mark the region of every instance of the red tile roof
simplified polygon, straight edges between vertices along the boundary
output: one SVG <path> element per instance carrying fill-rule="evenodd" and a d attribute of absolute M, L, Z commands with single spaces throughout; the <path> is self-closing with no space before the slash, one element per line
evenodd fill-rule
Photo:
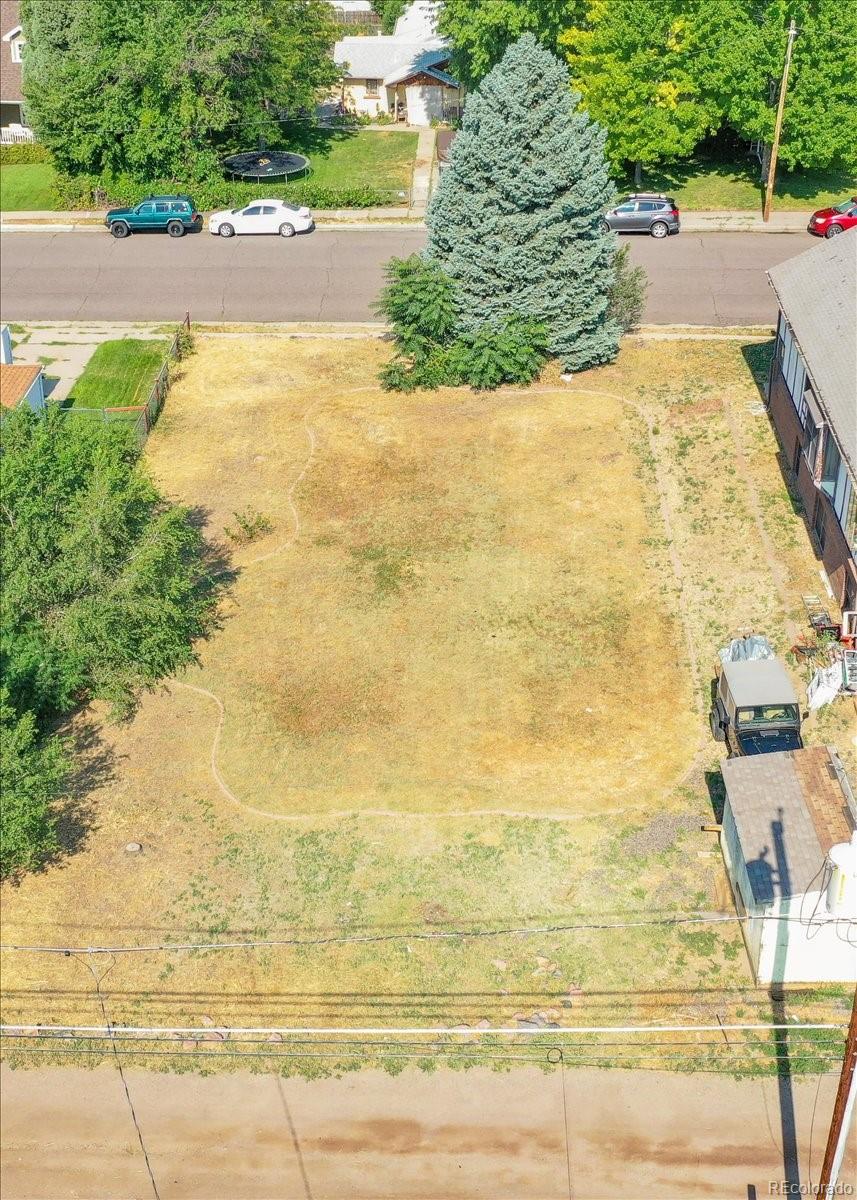
<path fill-rule="evenodd" d="M 0 364 L 0 407 L 12 409 L 16 408 L 29 391 L 33 383 L 41 373 L 43 369 L 40 364 Z"/>

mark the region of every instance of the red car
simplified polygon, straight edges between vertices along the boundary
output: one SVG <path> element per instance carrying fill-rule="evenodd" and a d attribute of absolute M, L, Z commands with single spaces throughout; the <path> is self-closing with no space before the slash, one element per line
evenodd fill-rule
<path fill-rule="evenodd" d="M 810 233 L 828 238 L 835 236 L 847 229 L 857 226 L 857 197 L 853 197 L 835 206 L 818 210 L 813 214 L 807 227 Z"/>

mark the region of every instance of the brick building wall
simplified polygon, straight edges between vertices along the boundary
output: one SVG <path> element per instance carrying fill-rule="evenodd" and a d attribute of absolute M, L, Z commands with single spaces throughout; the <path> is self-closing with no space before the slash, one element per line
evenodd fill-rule
<path fill-rule="evenodd" d="M 837 601 L 842 608 L 854 609 L 857 605 L 857 569 L 853 555 L 828 497 L 817 485 L 815 480 L 824 450 L 824 435 L 829 436 L 827 429 L 822 429 L 812 470 L 803 453 L 806 442 L 806 433 L 801 424 L 782 372 L 780 361 L 774 359 L 768 389 L 768 403 L 771 419 L 782 448 L 784 469 L 788 472 L 794 491 L 802 504 L 807 527 L 815 549 L 823 564 Z"/>

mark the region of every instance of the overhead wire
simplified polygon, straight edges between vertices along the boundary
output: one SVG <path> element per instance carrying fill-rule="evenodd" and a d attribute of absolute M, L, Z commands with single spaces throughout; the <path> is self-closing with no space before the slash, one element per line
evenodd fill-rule
<path fill-rule="evenodd" d="M 481 929 L 421 930 L 382 934 L 327 935 L 320 937 L 298 937 L 222 942 L 175 943 L 164 942 L 145 945 L 105 946 L 56 946 L 10 943 L 0 944 L 0 951 L 65 955 L 169 953 L 272 948 L 375 944 L 404 941 L 469 940 L 509 936 L 529 936 L 588 931 L 603 931 L 702 924 L 738 924 L 750 921 L 803 924 L 800 915 L 762 914 L 753 917 L 728 914 L 680 914 L 671 917 L 649 918 L 617 922 L 605 921 L 580 922 L 526 927 L 504 927 Z M 857 919 L 839 918 L 849 926 L 857 926 Z"/>

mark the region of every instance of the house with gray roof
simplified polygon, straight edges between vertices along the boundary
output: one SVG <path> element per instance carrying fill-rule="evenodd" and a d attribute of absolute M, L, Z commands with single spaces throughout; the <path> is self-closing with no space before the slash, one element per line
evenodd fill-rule
<path fill-rule="evenodd" d="M 802 504 L 813 542 L 841 608 L 857 609 L 857 338 L 857 230 L 850 230 L 817 245 L 770 269 L 767 274 L 779 304 L 776 348 L 767 384 L 767 404 L 781 445 L 784 470 Z"/>
<path fill-rule="evenodd" d="M 721 848 L 754 977 L 757 983 L 810 982 L 857 982 L 857 945 L 854 940 L 857 917 L 857 815 L 853 793 L 843 765 L 833 747 L 815 746 L 793 751 L 735 757 L 721 763 L 726 793 L 721 828 Z"/>
<path fill-rule="evenodd" d="M 432 120 L 445 121 L 460 116 L 463 93 L 458 81 L 447 70 L 451 54 L 449 44 L 434 33 L 434 4 L 416 0 L 398 20 L 394 34 L 360 37 L 344 37 L 334 46 L 334 61 L 343 69 L 342 102 L 350 111 L 375 117 L 386 113 L 396 121 L 418 126 L 429 126 Z"/>

